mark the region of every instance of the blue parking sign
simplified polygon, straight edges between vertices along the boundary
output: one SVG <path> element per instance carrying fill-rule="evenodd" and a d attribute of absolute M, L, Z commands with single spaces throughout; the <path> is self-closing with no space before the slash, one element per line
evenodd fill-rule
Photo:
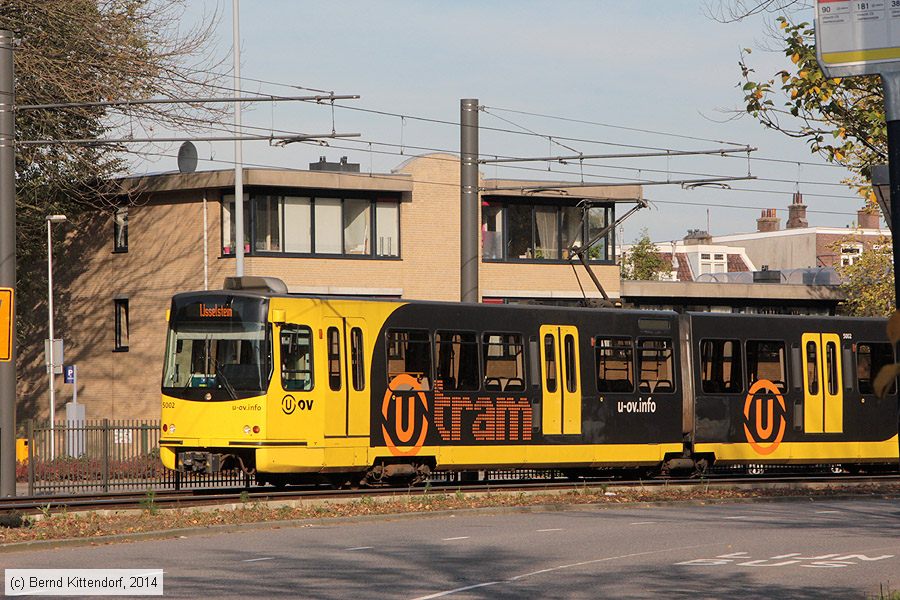
<path fill-rule="evenodd" d="M 75 365 L 64 366 L 64 384 L 71 384 L 75 383 L 76 369 Z"/>

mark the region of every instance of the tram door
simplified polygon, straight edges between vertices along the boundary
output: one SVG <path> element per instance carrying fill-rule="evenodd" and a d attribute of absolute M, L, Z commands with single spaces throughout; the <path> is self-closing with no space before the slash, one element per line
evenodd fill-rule
<path fill-rule="evenodd" d="M 544 435 L 580 434 L 582 421 L 579 373 L 579 356 L 578 331 L 574 326 L 554 325 L 543 325 L 540 329 L 542 396 L 542 431 Z"/>
<path fill-rule="evenodd" d="M 329 437 L 350 436 L 368 436 L 368 411 L 366 367 L 367 363 L 365 340 L 366 329 L 364 319 L 352 317 L 327 317 L 326 321 L 325 341 L 328 379 L 327 380 L 325 410 L 325 435 Z"/>
<path fill-rule="evenodd" d="M 802 337 L 803 350 L 804 416 L 804 433 L 843 433 L 843 390 L 840 341 L 838 334 L 830 333 L 804 333 Z"/>

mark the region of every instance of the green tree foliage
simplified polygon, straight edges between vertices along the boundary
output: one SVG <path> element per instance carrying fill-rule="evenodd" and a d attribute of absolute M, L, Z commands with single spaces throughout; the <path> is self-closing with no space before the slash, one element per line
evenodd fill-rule
<path fill-rule="evenodd" d="M 891 239 L 883 238 L 863 251 L 852 265 L 836 267 L 842 279 L 841 289 L 846 295 L 845 308 L 848 314 L 855 316 L 889 316 L 895 310 L 894 293 L 894 278 L 892 260 Z"/>
<path fill-rule="evenodd" d="M 869 183 L 871 165 L 886 162 L 887 140 L 881 81 L 876 77 L 827 78 L 816 61 L 814 30 L 808 22 L 794 23 L 783 15 L 776 19 L 787 66 L 769 78 L 759 78 L 749 63 L 750 49 L 745 49 L 739 62 L 742 73 L 741 83 L 747 112 L 767 127 L 806 141 L 812 152 L 820 154 L 828 161 L 842 165 L 857 175 L 851 182 L 870 203 L 874 202 Z"/>
<path fill-rule="evenodd" d="M 659 280 L 661 275 L 668 274 L 672 268 L 671 262 L 663 257 L 658 249 L 650 239 L 646 228 L 629 251 L 623 255 L 620 266 L 622 279 L 631 280 Z"/>
<path fill-rule="evenodd" d="M 15 50 L 16 134 L 17 251 L 19 307 L 42 305 L 46 287 L 45 219 L 48 214 L 63 213 L 78 226 L 79 219 L 107 219 L 106 213 L 121 199 L 110 193 L 109 180 L 126 170 L 128 154 L 147 150 L 133 145 L 63 143 L 59 140 L 88 140 L 100 137 L 146 136 L 157 126 L 183 130 L 202 126 L 222 117 L 222 111 L 180 105 L 158 105 L 123 107 L 74 106 L 62 108 L 28 109 L 25 105 L 65 104 L 156 98 L 192 97 L 215 86 L 214 64 L 205 50 L 216 19 L 213 14 L 198 29 L 185 28 L 182 21 L 186 0 L 1 0 L 0 5 L 0 28 L 13 31 L 19 42 Z M 18 337 L 22 339 L 45 322 L 33 310 L 19 311 Z M 26 143 L 40 140 L 53 142 L 36 145 Z"/>

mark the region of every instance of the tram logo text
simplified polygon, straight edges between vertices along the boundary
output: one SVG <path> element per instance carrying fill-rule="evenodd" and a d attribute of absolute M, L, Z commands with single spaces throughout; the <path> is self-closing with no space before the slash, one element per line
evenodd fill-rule
<path fill-rule="evenodd" d="M 531 441 L 532 431 L 532 408 L 527 398 L 523 397 L 477 398 L 444 395 L 442 382 L 438 381 L 435 386 L 433 423 L 443 441 L 465 441 L 471 439 L 490 442 L 507 441 Z"/>
<path fill-rule="evenodd" d="M 779 388 L 772 382 L 761 378 L 752 385 L 746 397 L 743 414 L 745 421 L 743 425 L 746 439 L 755 452 L 761 455 L 769 455 L 777 449 L 782 441 L 786 427 L 786 409 L 785 402 Z"/>

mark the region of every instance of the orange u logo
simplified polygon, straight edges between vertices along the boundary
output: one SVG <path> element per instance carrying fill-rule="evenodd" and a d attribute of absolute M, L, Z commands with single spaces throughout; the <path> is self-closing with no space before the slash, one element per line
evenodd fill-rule
<path fill-rule="evenodd" d="M 427 417 L 428 405 L 421 383 L 413 376 L 403 373 L 393 378 L 389 384 L 384 396 L 382 406 L 382 413 L 383 421 L 381 426 L 384 440 L 391 453 L 395 456 L 414 456 L 419 452 L 425 441 L 428 430 L 428 421 Z M 390 407 L 390 400 L 394 398 L 394 416 L 392 432 L 388 430 Z M 417 428 L 421 431 L 413 444 L 409 446 Z M 403 409 L 404 399 L 406 404 L 405 427 Z M 398 395 L 394 391 L 403 391 L 410 395 Z M 416 408 L 421 404 L 421 409 Z"/>
<path fill-rule="evenodd" d="M 768 455 L 773 453 L 779 446 L 783 438 L 786 426 L 785 416 L 786 408 L 784 400 L 779 388 L 769 380 L 760 379 L 752 385 L 746 397 L 744 408 L 744 417 L 747 422 L 743 424 L 745 436 L 751 447 L 760 455 Z M 751 405 L 755 402 L 756 404 L 754 429 L 756 434 L 755 436 L 747 426 L 750 421 Z M 783 411 L 776 417 L 774 406 L 776 400 Z M 776 419 L 778 423 L 778 431 L 774 438 L 769 442 L 775 429 Z M 766 405 L 766 417 L 764 420 L 762 403 Z"/>

